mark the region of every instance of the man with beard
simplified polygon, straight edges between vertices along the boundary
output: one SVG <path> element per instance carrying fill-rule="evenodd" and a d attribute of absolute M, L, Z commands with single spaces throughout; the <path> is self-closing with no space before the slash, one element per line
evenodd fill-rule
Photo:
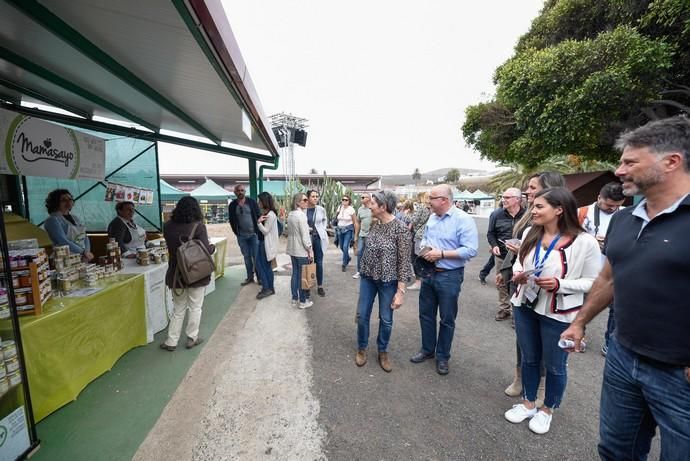
<path fill-rule="evenodd" d="M 258 257 L 258 235 L 259 231 L 257 223 L 260 212 L 256 201 L 246 196 L 245 185 L 237 184 L 234 189 L 236 197 L 229 205 L 229 221 L 232 231 L 237 237 L 238 244 L 243 256 L 247 275 L 245 280 L 240 284 L 243 286 L 254 282 L 254 274 L 256 266 L 256 261 Z"/>
<path fill-rule="evenodd" d="M 571 351 L 578 351 L 588 323 L 615 298 L 616 328 L 609 344 L 601 392 L 599 453 L 602 460 L 647 460 L 652 438 L 659 427 L 662 460 L 687 460 L 690 452 L 690 333 L 690 245 L 687 240 L 690 233 L 690 120 L 680 116 L 652 122 L 620 137 L 616 145 L 622 152 L 616 175 L 621 178 L 625 196 L 641 194 L 645 197 L 639 204 L 616 213 L 610 223 L 605 245 L 606 261 L 579 314 L 560 338 L 574 341 Z"/>
<path fill-rule="evenodd" d="M 578 209 L 578 217 L 585 231 L 596 238 L 599 243 L 601 251 L 604 251 L 604 242 L 607 230 L 612 216 L 618 211 L 625 200 L 621 183 L 617 182 L 610 182 L 603 186 L 600 191 L 596 202 L 588 206 Z M 609 314 L 607 323 L 607 327 L 604 338 L 604 344 L 601 350 L 602 355 L 606 356 L 610 336 L 615 326 L 613 304 L 609 308 Z"/>

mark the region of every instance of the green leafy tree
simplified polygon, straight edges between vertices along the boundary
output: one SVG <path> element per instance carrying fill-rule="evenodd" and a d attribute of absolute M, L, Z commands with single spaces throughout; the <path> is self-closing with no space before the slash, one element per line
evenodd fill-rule
<path fill-rule="evenodd" d="M 688 0 L 663 0 L 628 2 L 621 0 L 548 0 L 541 14 L 534 20 L 530 31 L 520 38 L 515 55 L 497 69 L 494 78 L 497 88 L 494 99 L 467 108 L 462 131 L 467 143 L 491 160 L 533 168 L 552 157 L 575 154 L 584 159 L 613 161 L 616 155 L 611 148 L 614 140 L 622 130 L 635 127 L 651 119 L 672 115 L 688 110 L 690 102 L 690 6 Z"/>

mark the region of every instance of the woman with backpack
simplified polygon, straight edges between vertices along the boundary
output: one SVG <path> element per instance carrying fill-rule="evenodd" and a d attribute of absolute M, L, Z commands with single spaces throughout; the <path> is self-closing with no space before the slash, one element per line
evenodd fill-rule
<path fill-rule="evenodd" d="M 185 345 L 188 349 L 202 343 L 203 339 L 199 335 L 199 328 L 205 291 L 205 287 L 210 283 L 210 275 L 190 284 L 186 284 L 178 272 L 177 252 L 179 247 L 190 239 L 199 241 L 211 255 L 215 250 L 215 246 L 209 243 L 206 226 L 203 222 L 203 214 L 196 199 L 188 195 L 178 201 L 169 221 L 164 224 L 163 234 L 170 254 L 168 269 L 166 275 L 166 285 L 173 291 L 173 314 L 169 323 L 167 340 L 160 345 L 163 350 L 174 351 L 178 343 L 186 310 L 190 310 L 186 330 L 187 340 Z"/>
<path fill-rule="evenodd" d="M 279 241 L 278 220 L 276 210 L 273 198 L 269 192 L 263 192 L 257 196 L 261 213 L 258 219 L 257 226 L 260 232 L 258 235 L 259 239 L 259 254 L 257 260 L 257 267 L 262 284 L 262 288 L 255 298 L 262 299 L 268 296 L 275 294 L 274 283 L 274 276 L 271 262 L 277 257 Z"/>

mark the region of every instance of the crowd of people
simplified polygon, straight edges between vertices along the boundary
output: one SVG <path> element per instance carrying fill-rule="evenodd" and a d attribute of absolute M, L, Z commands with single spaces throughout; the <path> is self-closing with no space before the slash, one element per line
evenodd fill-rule
<path fill-rule="evenodd" d="M 599 454 L 603 460 L 645 460 L 656 431 L 660 434 L 662 459 L 685 460 L 690 452 L 690 288 L 690 247 L 685 240 L 690 230 L 690 121 L 682 116 L 653 122 L 620 136 L 616 146 L 622 154 L 616 174 L 621 181 L 604 185 L 594 203 L 579 208 L 562 175 L 550 171 L 533 175 L 522 188 L 510 187 L 501 196 L 501 206 L 490 215 L 487 234 L 491 264 L 496 268 L 497 310 L 495 321 L 511 320 L 515 331 L 516 356 L 515 377 L 504 393 L 522 399 L 505 412 L 505 419 L 514 424 L 529 420 L 529 429 L 536 434 L 548 433 L 567 386 L 568 353 L 585 351 L 585 325 L 606 308 L 609 313 L 602 354 L 606 357 L 601 397 Z M 275 294 L 273 272 L 284 226 L 292 268 L 291 295 L 293 307 L 304 309 L 312 306 L 311 291 L 301 285 L 302 267 L 313 262 L 316 267 L 316 293 L 325 298 L 323 258 L 329 244 L 328 227 L 333 227 L 335 242 L 342 253 L 341 270 L 346 272 L 353 256 L 357 258 L 354 278 L 359 280 L 359 296 L 356 306 L 356 367 L 367 364 L 372 311 L 378 297 L 377 362 L 386 373 L 394 368 L 388 353 L 393 327 L 393 314 L 404 302 L 407 291 L 418 290 L 420 347 L 410 360 L 413 364 L 435 359 L 437 374 L 447 375 L 466 263 L 478 253 L 478 234 L 474 219 L 453 198 L 451 186 L 441 184 L 418 196 L 416 203 L 402 202 L 391 192 L 362 193 L 360 209 L 355 210 L 347 194 L 330 222 L 317 190 L 294 194 L 286 223 L 280 219 L 273 197 L 264 191 L 257 202 L 246 196 L 244 186 L 238 185 L 229 208 L 229 220 L 245 261 L 246 277 L 242 285 L 261 284 L 258 300 Z M 199 240 L 212 252 L 197 200 L 187 196 L 179 201 L 163 231 L 171 256 L 167 285 L 181 290 L 174 293 L 174 312 L 163 349 L 174 350 L 178 343 L 185 313 L 189 312 L 186 347 L 193 347 L 204 340 L 197 335 L 206 278 L 188 286 L 174 286 L 175 251 L 187 235 Z M 73 200 L 68 190 L 54 190 L 45 201 L 50 215 L 44 226 L 55 244 L 68 245 L 87 262 L 93 258 L 83 224 L 71 212 Z M 134 221 L 134 205 L 128 202 L 117 205 L 117 216 L 108 228 L 125 253 L 139 247 L 146 234 Z M 637 195 L 643 198 L 638 204 L 622 208 L 625 199 Z M 484 285 L 489 271 L 484 267 L 478 276 Z"/>

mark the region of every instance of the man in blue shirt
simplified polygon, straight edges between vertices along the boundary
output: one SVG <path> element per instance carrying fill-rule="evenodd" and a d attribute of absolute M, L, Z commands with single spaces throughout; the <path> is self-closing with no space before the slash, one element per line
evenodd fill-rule
<path fill-rule="evenodd" d="M 420 253 L 428 261 L 435 263 L 435 273 L 430 277 L 423 279 L 419 297 L 419 312 L 422 340 L 421 350 L 410 359 L 414 364 L 436 357 L 436 369 L 439 374 L 446 375 L 449 371 L 449 361 L 458 310 L 458 301 L 464 274 L 464 264 L 477 254 L 478 246 L 478 234 L 475 222 L 468 214 L 453 205 L 452 188 L 444 184 L 433 187 L 429 197 L 432 213 L 425 227 Z M 438 336 L 436 331 L 437 311 L 440 317 Z"/>

